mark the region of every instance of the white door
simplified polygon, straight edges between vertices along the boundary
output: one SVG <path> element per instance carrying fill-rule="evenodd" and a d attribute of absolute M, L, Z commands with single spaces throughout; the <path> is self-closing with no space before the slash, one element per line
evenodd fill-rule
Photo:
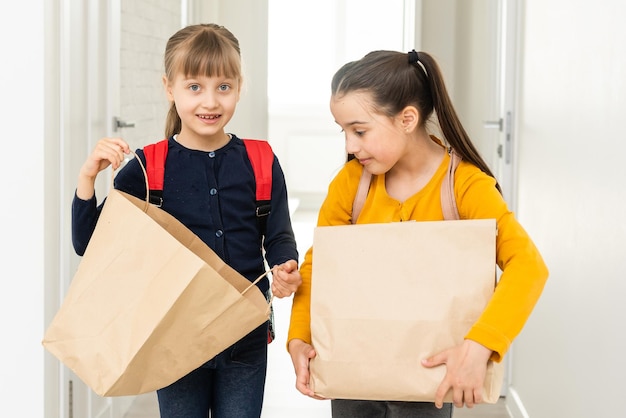
<path fill-rule="evenodd" d="M 453 102 L 464 126 L 500 183 L 509 204 L 514 205 L 514 158 L 513 135 L 515 83 L 516 35 L 516 23 L 519 0 L 475 0 L 471 1 L 457 0 L 423 0 L 422 19 L 424 31 L 422 35 L 423 49 L 434 54 L 440 61 Z"/>
<path fill-rule="evenodd" d="M 102 1 L 60 0 L 55 2 L 57 13 L 60 71 L 59 94 L 61 143 L 59 153 L 61 160 L 61 224 L 59 254 L 59 305 L 62 301 L 80 261 L 72 249 L 70 230 L 70 208 L 79 168 L 98 140 L 105 136 L 120 136 L 126 139 L 133 149 L 162 138 L 167 104 L 161 85 L 163 51 L 168 37 L 181 27 L 181 11 L 185 2 L 180 0 L 147 0 L 140 3 L 130 0 L 108 0 Z M 47 411 L 52 416 L 64 418 L 122 418 L 134 397 L 105 398 L 97 395 L 66 367 L 60 367 L 56 388 L 46 389 L 58 396 L 58 413 Z M 96 186 L 97 197 L 105 196 L 110 185 L 110 175 L 103 173 L 98 178 Z"/>
<path fill-rule="evenodd" d="M 59 305 L 62 301 L 80 260 L 71 247 L 70 220 L 71 203 L 79 169 L 97 139 L 110 133 L 108 103 L 115 94 L 108 87 L 108 76 L 110 68 L 109 54 L 112 47 L 110 40 L 111 22 L 120 18 L 115 15 L 115 0 L 96 2 L 85 2 L 81 0 L 57 1 L 58 13 L 60 68 L 59 102 L 61 119 L 60 124 L 60 145 L 59 149 L 61 177 L 60 191 L 62 196 L 60 205 L 61 219 L 59 254 Z M 122 415 L 113 416 L 113 400 L 96 396 L 73 372 L 62 366 L 59 370 L 58 388 L 48 389 L 58 394 L 58 414 L 48 411 L 49 415 L 65 418 L 118 418 Z M 102 191 L 107 185 L 106 176 L 101 176 L 96 187 Z"/>

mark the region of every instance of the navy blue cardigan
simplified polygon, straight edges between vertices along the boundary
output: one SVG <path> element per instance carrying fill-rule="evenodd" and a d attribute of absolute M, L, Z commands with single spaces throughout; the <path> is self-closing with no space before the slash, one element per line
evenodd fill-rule
<path fill-rule="evenodd" d="M 267 231 L 264 241 L 260 235 L 255 211 L 256 207 L 255 193 L 256 187 L 254 175 L 243 141 L 233 134 L 231 141 L 220 149 L 210 152 L 187 149 L 170 137 L 165 171 L 162 209 L 174 216 L 199 237 L 229 265 L 252 282 L 265 270 L 263 262 L 263 247 L 267 264 L 271 267 L 291 259 L 298 261 L 298 254 L 290 218 L 285 180 L 278 159 L 274 156 L 271 210 L 267 220 Z M 75 195 L 72 206 L 72 238 L 75 252 L 82 257 L 93 232 L 104 202 L 98 206 L 95 196 L 86 202 Z M 142 199 L 146 196 L 145 178 L 137 160 L 132 158 L 115 176 L 114 187 Z M 259 284 L 260 291 L 266 292 L 270 283 L 263 279 Z M 145 164 L 145 157 L 142 150 L 136 150 L 137 154 Z"/>

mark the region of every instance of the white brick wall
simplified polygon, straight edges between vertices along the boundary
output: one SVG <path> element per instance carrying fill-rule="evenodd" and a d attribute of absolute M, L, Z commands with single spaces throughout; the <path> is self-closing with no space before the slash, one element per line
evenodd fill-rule
<path fill-rule="evenodd" d="M 164 72 L 163 57 L 166 43 L 170 36 L 180 28 L 181 17 L 180 0 L 127 0 L 121 2 L 121 12 L 120 99 L 120 117 L 127 122 L 134 122 L 136 127 L 120 129 L 118 132 L 134 149 L 163 138 L 164 134 L 165 118 L 169 105 L 163 90 L 161 78 Z"/>

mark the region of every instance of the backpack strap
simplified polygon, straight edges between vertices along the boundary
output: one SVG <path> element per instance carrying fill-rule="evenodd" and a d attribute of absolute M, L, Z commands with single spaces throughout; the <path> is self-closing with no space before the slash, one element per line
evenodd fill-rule
<path fill-rule="evenodd" d="M 163 201 L 163 194 L 164 174 L 165 162 L 168 150 L 168 140 L 167 138 L 156 143 L 150 144 L 144 147 L 143 149 L 146 160 L 146 171 L 148 179 L 149 191 L 149 202 L 161 208 Z"/>
<path fill-rule="evenodd" d="M 265 236 L 266 230 L 267 218 L 271 211 L 272 171 L 273 167 L 274 155 L 271 147 L 268 141 L 251 139 L 243 139 L 244 144 L 254 172 L 256 183 L 256 214 L 260 233 Z M 265 296 L 270 304 L 270 314 L 268 327 L 267 342 L 269 344 L 275 339 L 274 318 L 273 304 L 271 304 L 272 297 L 270 288 Z"/>
<path fill-rule="evenodd" d="M 255 175 L 256 185 L 256 200 L 257 204 L 256 215 L 261 221 L 262 233 L 265 234 L 265 224 L 264 220 L 269 214 L 271 210 L 272 170 L 274 155 L 271 147 L 267 141 L 251 139 L 243 139 Z M 165 162 L 168 150 L 168 139 L 164 139 L 156 143 L 150 144 L 144 147 L 143 151 L 146 158 L 146 170 L 148 178 L 150 202 L 160 207 L 163 201 L 163 190 Z"/>
<path fill-rule="evenodd" d="M 452 148 L 448 148 L 448 152 L 450 156 L 450 160 L 441 188 L 441 202 L 444 220 L 460 220 L 454 192 L 454 174 L 462 158 Z M 364 168 L 361 176 L 353 204 L 351 224 L 355 224 L 357 219 L 364 204 L 368 193 L 371 181 L 372 175 Z"/>
<path fill-rule="evenodd" d="M 268 141 L 252 139 L 243 139 L 244 144 L 254 172 L 256 181 L 256 215 L 259 222 L 259 229 L 262 235 L 265 235 L 266 229 L 267 217 L 271 211 L 272 172 L 274 157 L 273 151 Z"/>
<path fill-rule="evenodd" d="M 459 220 L 460 216 L 458 210 L 454 193 L 454 174 L 462 158 L 450 147 L 448 151 L 450 158 L 450 162 L 441 187 L 441 199 L 442 211 L 444 216 L 444 220 Z"/>
<path fill-rule="evenodd" d="M 351 219 L 351 223 L 355 224 L 361 211 L 366 199 L 369 189 L 371 181 L 372 175 L 369 171 L 367 171 L 364 166 L 357 190 L 353 206 Z"/>

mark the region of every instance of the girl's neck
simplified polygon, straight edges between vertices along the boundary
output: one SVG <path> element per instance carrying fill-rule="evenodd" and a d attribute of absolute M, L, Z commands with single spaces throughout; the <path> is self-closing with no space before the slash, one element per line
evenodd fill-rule
<path fill-rule="evenodd" d="M 409 144 L 406 154 L 396 164 L 390 171 L 394 171 L 411 176 L 419 176 L 425 173 L 433 172 L 433 168 L 438 168 L 445 154 L 445 148 L 433 140 L 426 131 L 421 131 Z"/>
<path fill-rule="evenodd" d="M 394 167 L 385 174 L 385 185 L 388 195 L 401 203 L 418 192 L 428 184 L 435 173 L 439 168 L 445 155 L 445 148 L 433 141 L 426 133 L 425 136 L 421 136 L 411 143 L 404 157 L 395 164 Z"/>
<path fill-rule="evenodd" d="M 186 148 L 201 151 L 215 151 L 225 146 L 232 138 L 230 134 L 222 132 L 210 137 L 203 136 L 201 137 L 182 132 L 176 135 L 175 140 Z"/>

